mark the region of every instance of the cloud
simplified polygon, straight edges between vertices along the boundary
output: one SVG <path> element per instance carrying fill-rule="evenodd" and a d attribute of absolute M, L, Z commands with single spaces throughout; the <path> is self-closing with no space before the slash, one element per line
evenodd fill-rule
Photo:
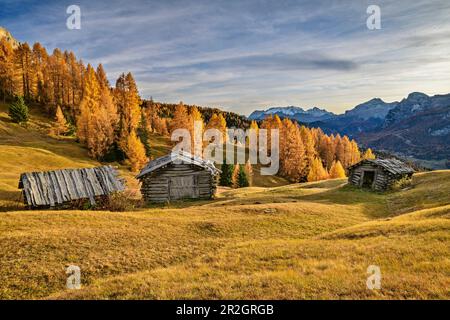
<path fill-rule="evenodd" d="M 121 72 L 131 71 L 135 75 L 142 96 L 170 102 L 181 101 L 202 105 L 218 106 L 246 114 L 269 105 L 321 106 L 338 113 L 358 103 L 376 96 L 397 101 L 412 91 L 424 91 L 429 94 L 446 93 L 450 87 L 450 22 L 448 18 L 450 3 L 446 0 L 424 1 L 378 1 L 381 8 L 382 30 L 371 31 L 366 28 L 366 9 L 370 1 L 346 2 L 329 0 L 321 1 L 236 1 L 177 0 L 161 1 L 126 0 L 99 1 L 77 0 L 82 10 L 82 30 L 70 31 L 65 28 L 66 4 L 56 0 L 43 2 L 2 0 L 1 23 L 20 40 L 31 42 L 39 41 L 51 51 L 55 47 L 74 51 L 78 57 L 93 64 L 103 63 L 112 83 Z"/>

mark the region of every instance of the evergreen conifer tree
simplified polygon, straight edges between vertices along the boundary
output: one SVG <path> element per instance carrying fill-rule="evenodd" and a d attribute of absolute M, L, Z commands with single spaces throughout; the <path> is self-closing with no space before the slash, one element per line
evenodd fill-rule
<path fill-rule="evenodd" d="M 19 96 L 16 101 L 10 104 L 8 113 L 11 119 L 15 122 L 20 124 L 25 123 L 28 121 L 29 117 L 28 112 L 29 114 L 28 108 L 26 105 L 22 96 Z"/>
<path fill-rule="evenodd" d="M 222 186 L 232 187 L 233 185 L 233 183 L 232 178 L 234 169 L 234 165 L 227 164 L 225 160 L 221 168 L 222 174 L 221 172 L 219 183 Z"/>

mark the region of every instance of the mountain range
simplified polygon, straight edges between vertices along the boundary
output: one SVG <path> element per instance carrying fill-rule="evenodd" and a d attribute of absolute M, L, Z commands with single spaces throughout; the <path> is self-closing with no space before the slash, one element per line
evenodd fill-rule
<path fill-rule="evenodd" d="M 338 115 L 316 107 L 308 110 L 294 106 L 284 107 L 272 107 L 264 111 L 255 111 L 249 116 L 249 120 L 261 120 L 267 116 L 276 114 L 282 118 L 290 118 L 312 127 L 320 127 L 325 133 L 344 134 L 357 140 L 361 145 L 401 156 L 418 162 L 423 165 L 433 168 L 441 168 L 450 167 L 450 94 L 430 96 L 419 92 L 413 92 L 401 101 L 391 102 L 386 102 L 379 98 L 375 98 L 364 103 L 358 105 L 342 114 Z"/>
<path fill-rule="evenodd" d="M 306 110 L 300 107 L 292 106 L 287 107 L 271 107 L 264 111 L 262 110 L 256 110 L 249 116 L 249 120 L 262 120 L 270 115 L 277 115 L 283 118 L 286 117 L 305 123 L 310 123 L 310 122 L 326 120 L 332 118 L 337 115 L 324 109 L 320 109 L 316 107 Z"/>

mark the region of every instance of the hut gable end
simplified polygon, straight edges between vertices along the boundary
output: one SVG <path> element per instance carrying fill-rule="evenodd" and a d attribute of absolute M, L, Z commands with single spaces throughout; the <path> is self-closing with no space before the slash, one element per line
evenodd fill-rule
<path fill-rule="evenodd" d="M 192 199 L 209 199 L 215 195 L 217 183 L 217 177 L 220 172 L 213 163 L 185 152 L 178 152 L 153 160 L 147 164 L 137 177 L 142 182 L 141 191 L 144 199 L 148 202 L 168 202 L 173 200 Z"/>

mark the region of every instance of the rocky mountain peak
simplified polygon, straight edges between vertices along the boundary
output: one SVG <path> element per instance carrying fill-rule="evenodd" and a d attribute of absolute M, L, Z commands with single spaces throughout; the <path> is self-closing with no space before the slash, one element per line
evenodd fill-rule
<path fill-rule="evenodd" d="M 12 46 L 14 48 L 18 47 L 19 43 L 6 28 L 0 26 L 0 39 L 6 38 L 6 39 Z"/>

